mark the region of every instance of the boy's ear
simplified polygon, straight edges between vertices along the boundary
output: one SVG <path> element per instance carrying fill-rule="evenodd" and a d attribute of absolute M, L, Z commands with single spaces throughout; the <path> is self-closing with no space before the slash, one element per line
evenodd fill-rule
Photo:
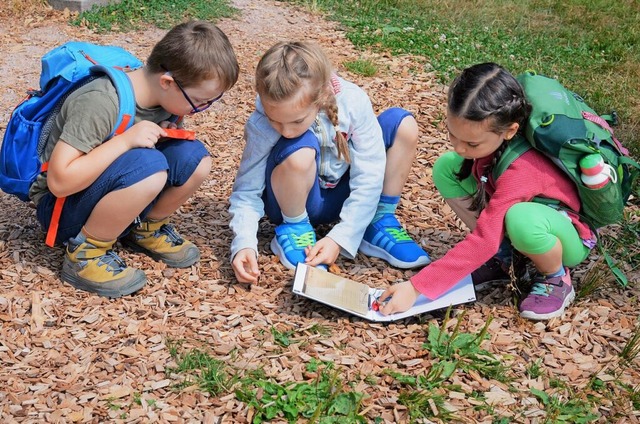
<path fill-rule="evenodd" d="M 511 140 L 516 134 L 520 126 L 518 122 L 513 122 L 508 128 L 505 133 L 505 137 L 503 137 L 507 140 Z"/>
<path fill-rule="evenodd" d="M 160 77 L 160 86 L 165 90 L 169 88 L 173 82 L 174 81 L 172 76 L 165 74 L 161 74 Z"/>

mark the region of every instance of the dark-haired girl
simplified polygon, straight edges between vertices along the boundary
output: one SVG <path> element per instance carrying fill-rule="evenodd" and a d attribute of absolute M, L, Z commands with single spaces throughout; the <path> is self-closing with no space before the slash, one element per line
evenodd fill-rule
<path fill-rule="evenodd" d="M 521 316 L 538 321 L 560 316 L 576 296 L 567 267 L 575 266 L 584 260 L 595 243 L 595 236 L 587 225 L 579 220 L 580 201 L 574 183 L 543 154 L 531 149 L 514 161 L 496 181 L 491 172 L 507 146 L 519 133 L 531 110 L 521 86 L 511 74 L 497 64 L 483 63 L 466 68 L 453 82 L 448 92 L 447 115 L 447 130 L 454 151 L 443 154 L 434 164 L 433 175 L 435 185 L 450 206 L 471 231 L 465 238 L 440 259 L 425 267 L 409 281 L 392 286 L 382 296 L 383 300 L 392 297 L 380 310 L 385 314 L 400 312 L 411 307 L 420 293 L 430 299 L 435 299 L 447 291 L 466 275 L 473 273 L 474 283 L 492 262 L 499 263 L 498 272 L 508 267 L 504 247 L 509 245 L 530 259 L 539 273 L 534 279 L 531 291 L 519 306 Z M 561 208 L 533 201 L 535 197 L 558 200 Z"/>

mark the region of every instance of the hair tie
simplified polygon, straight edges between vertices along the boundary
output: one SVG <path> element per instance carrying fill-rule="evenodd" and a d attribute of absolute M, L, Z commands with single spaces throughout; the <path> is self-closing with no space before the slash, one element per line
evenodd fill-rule
<path fill-rule="evenodd" d="M 481 176 L 480 179 L 481 183 L 487 183 L 488 179 L 486 176 Z"/>

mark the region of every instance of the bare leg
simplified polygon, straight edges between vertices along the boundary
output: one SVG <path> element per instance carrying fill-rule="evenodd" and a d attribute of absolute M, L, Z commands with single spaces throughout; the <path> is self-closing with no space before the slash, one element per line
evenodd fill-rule
<path fill-rule="evenodd" d="M 416 156 L 418 136 L 418 126 L 413 116 L 406 116 L 398 127 L 393 146 L 387 150 L 387 158 L 382 193 L 377 209 L 372 221 L 364 235 L 359 251 L 369 256 L 382 258 L 394 266 L 405 269 L 413 268 L 425 265 L 431 261 L 428 254 L 414 241 L 408 235 L 395 216 L 395 211 L 400 197 Z M 403 233 L 406 238 L 397 236 Z"/>
<path fill-rule="evenodd" d="M 150 176 L 143 180 L 133 185 L 123 189 L 111 192 L 101 199 L 95 207 L 84 226 L 87 233 L 98 240 L 106 241 L 115 240 L 135 219 L 139 214 L 160 192 L 166 183 L 167 173 L 163 171 Z"/>
<path fill-rule="evenodd" d="M 398 128 L 393 146 L 387 150 L 387 157 L 383 187 L 382 193 L 391 196 L 400 196 L 411 169 L 416 155 L 419 130 L 416 120 L 412 116 L 408 116 L 403 119 Z"/>
<path fill-rule="evenodd" d="M 454 212 L 471 231 L 475 229 L 477 221 L 477 215 L 476 211 L 472 211 L 469 209 L 474 199 L 470 197 L 461 197 L 457 198 L 449 198 L 444 200 L 451 208 Z"/>
<path fill-rule="evenodd" d="M 212 158 L 208 156 L 203 158 L 194 172 L 184 185 L 180 186 L 172 187 L 167 188 L 162 194 L 152 209 L 147 216 L 148 219 L 155 221 L 161 220 L 171 215 L 194 194 L 209 175 L 212 164 Z"/>
<path fill-rule="evenodd" d="M 275 167 L 271 176 L 271 180 L 274 194 L 283 214 L 290 217 L 294 217 L 301 214 L 305 211 L 307 198 L 316 178 L 316 163 L 315 158 L 316 154 L 315 150 L 308 148 L 303 148 L 291 154 L 284 162 Z"/>
<path fill-rule="evenodd" d="M 538 271 L 545 275 L 553 274 L 559 270 L 562 266 L 562 257 L 563 251 L 561 242 L 557 240 L 553 248 L 549 251 L 542 254 L 529 254 L 522 252 L 525 256 L 531 259 Z"/>

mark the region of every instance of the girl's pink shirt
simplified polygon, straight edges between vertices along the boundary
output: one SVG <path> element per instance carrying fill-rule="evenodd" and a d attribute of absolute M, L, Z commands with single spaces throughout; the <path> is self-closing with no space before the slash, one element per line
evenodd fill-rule
<path fill-rule="evenodd" d="M 591 240 L 594 236 L 589 226 L 579 220 L 577 214 L 570 211 L 580 211 L 580 202 L 578 193 L 574 184 L 561 170 L 542 154 L 534 150 L 529 150 L 513 162 L 495 182 L 490 175 L 485 187 L 490 199 L 487 205 L 478 218 L 476 228 L 441 258 L 433 262 L 411 278 L 413 286 L 429 299 L 435 299 L 446 292 L 463 278 L 481 266 L 497 252 L 505 234 L 504 221 L 508 209 L 517 203 L 530 201 L 537 196 L 558 200 L 569 209 L 568 214 L 580 237 L 585 240 Z M 475 160 L 472 172 L 478 182 L 483 169 L 494 158 L 492 156 Z"/>

